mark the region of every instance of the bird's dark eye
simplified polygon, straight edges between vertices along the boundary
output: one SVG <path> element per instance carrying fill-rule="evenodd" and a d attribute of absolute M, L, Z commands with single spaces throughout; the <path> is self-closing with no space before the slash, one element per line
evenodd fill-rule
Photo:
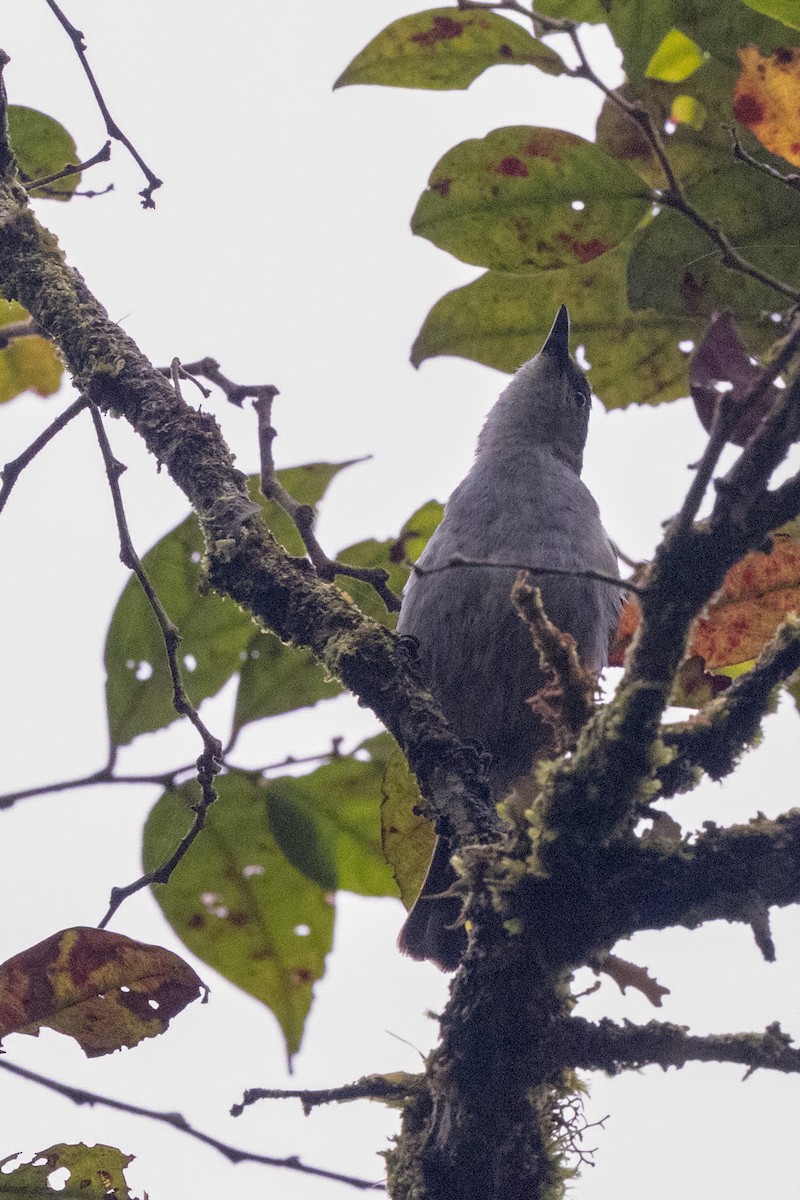
<path fill-rule="evenodd" d="M 583 408 L 589 403 L 589 397 L 587 393 L 583 391 L 576 391 L 575 396 L 575 401 L 578 408 Z"/>

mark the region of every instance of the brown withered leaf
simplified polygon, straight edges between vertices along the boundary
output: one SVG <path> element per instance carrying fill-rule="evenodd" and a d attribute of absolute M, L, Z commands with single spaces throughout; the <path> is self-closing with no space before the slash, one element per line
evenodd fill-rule
<path fill-rule="evenodd" d="M 737 51 L 743 67 L 735 85 L 733 112 L 737 121 L 749 128 L 767 150 L 800 167 L 800 49 L 777 48 L 770 55 L 763 55 L 755 44 Z"/>
<path fill-rule="evenodd" d="M 779 531 L 772 535 L 772 547 L 769 552 L 755 551 L 749 553 L 729 570 L 722 587 L 695 623 L 690 642 L 687 663 L 696 655 L 702 660 L 700 674 L 722 670 L 755 660 L 789 614 L 800 612 L 800 541 L 789 532 Z M 609 659 L 611 665 L 620 665 L 641 619 L 641 611 L 636 597 L 629 597 L 623 607 Z M 704 681 L 698 677 L 695 664 L 684 682 L 688 690 Z M 711 690 L 720 688 L 714 683 Z"/>
<path fill-rule="evenodd" d="M 693 356 L 690 368 L 690 388 L 696 411 L 707 433 L 711 431 L 716 406 L 721 394 L 720 385 L 724 386 L 733 405 L 742 410 L 729 439 L 735 445 L 743 446 L 747 441 L 771 407 L 779 391 L 773 383 L 757 404 L 747 404 L 750 391 L 761 375 L 761 368 L 752 362 L 749 351 L 739 336 L 732 318 L 728 313 L 714 315 L 703 340 Z"/>
<path fill-rule="evenodd" d="M 800 612 L 800 541 L 777 532 L 773 537 L 772 551 L 768 553 L 752 551 L 730 569 L 721 589 L 705 612 L 696 622 L 691 642 L 691 652 L 703 657 L 707 670 L 715 670 L 747 662 L 757 657 L 790 612 Z"/>
<path fill-rule="evenodd" d="M 116 933 L 89 927 L 77 927 L 56 934 L 0 964 L 0 1040 L 12 1032 L 36 1036 L 43 1026 L 75 1038 L 88 1057 L 103 1055 L 125 1046 L 132 1047 L 145 1038 L 163 1034 L 172 1019 L 205 989 L 197 974 L 178 956 L 164 948 L 140 943 Z"/>
<path fill-rule="evenodd" d="M 643 994 L 654 1007 L 662 1007 L 662 996 L 670 994 L 670 989 L 660 985 L 656 979 L 650 976 L 646 968 L 622 959 L 615 955 L 609 953 L 593 968 L 596 973 L 607 974 L 616 982 L 623 994 L 631 987 Z"/>

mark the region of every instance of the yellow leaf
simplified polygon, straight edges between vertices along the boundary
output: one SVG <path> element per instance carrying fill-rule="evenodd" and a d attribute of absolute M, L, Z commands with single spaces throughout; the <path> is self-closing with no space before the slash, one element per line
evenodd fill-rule
<path fill-rule="evenodd" d="M 682 82 L 701 66 L 705 59 L 705 54 L 695 42 L 680 31 L 673 28 L 666 35 L 655 51 L 645 71 L 647 77 L 673 83 Z"/>
<path fill-rule="evenodd" d="M 685 124 L 696 130 L 701 130 L 705 124 L 707 113 L 706 106 L 693 97 L 686 95 L 678 95 L 672 102 L 670 113 L 670 118 L 676 125 Z"/>
<path fill-rule="evenodd" d="M 54 346 L 43 337 L 26 335 L 12 339 L 5 349 L 0 350 L 0 404 L 27 390 L 32 390 L 42 397 L 54 394 L 60 386 L 63 369 L 63 365 Z M 24 321 L 29 315 L 21 305 L 14 301 L 0 300 L 0 327 Z"/>
<path fill-rule="evenodd" d="M 763 55 L 755 45 L 737 51 L 743 68 L 735 84 L 733 112 L 737 121 L 749 128 L 766 149 L 796 166 L 800 166 L 800 49 L 778 48 L 769 55 Z"/>

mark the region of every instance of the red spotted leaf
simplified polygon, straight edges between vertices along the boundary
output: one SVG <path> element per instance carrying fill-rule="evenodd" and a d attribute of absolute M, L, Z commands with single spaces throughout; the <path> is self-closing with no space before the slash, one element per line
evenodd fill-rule
<path fill-rule="evenodd" d="M 412 219 L 412 231 L 468 263 L 511 272 L 535 272 L 586 264 L 607 253 L 631 233 L 646 212 L 650 202 L 640 179 L 627 164 L 611 158 L 602 148 L 573 134 L 555 129 L 524 126 L 498 128 L 483 138 L 465 141 L 449 150 L 433 169 L 427 190 L 421 195 Z"/>
<path fill-rule="evenodd" d="M 774 534 L 771 552 L 752 551 L 729 570 L 722 587 L 695 623 L 690 642 L 686 676 L 680 680 L 679 692 L 698 698 L 704 688 L 710 688 L 708 698 L 723 686 L 709 681 L 705 673 L 723 671 L 755 660 L 790 613 L 800 613 L 800 542 L 786 533 Z M 634 596 L 624 604 L 610 657 L 610 665 L 620 665 L 641 619 L 639 604 Z M 696 666 L 688 667 L 694 657 L 702 661 L 700 675 Z"/>
<path fill-rule="evenodd" d="M 103 1055 L 163 1033 L 173 1018 L 203 991 L 203 984 L 194 971 L 173 952 L 97 928 L 72 928 L 54 935 L 0 964 L 0 1040 L 13 1032 L 36 1036 L 43 1026 L 75 1038 L 88 1057 Z"/>
<path fill-rule="evenodd" d="M 548 46 L 534 38 L 520 25 L 498 14 L 484 10 L 462 10 L 451 7 L 415 13 L 396 20 L 375 37 L 353 60 L 335 83 L 334 88 L 355 84 L 366 84 L 437 90 L 465 89 L 486 69 L 495 65 L 532 65 L 549 74 L 561 74 L 566 68 L 558 54 Z"/>

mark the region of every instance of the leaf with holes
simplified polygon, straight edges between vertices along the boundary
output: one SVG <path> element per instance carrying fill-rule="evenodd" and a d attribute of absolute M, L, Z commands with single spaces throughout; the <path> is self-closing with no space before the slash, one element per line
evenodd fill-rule
<path fill-rule="evenodd" d="M 474 10 L 460 11 L 451 7 L 426 11 L 401 18 L 389 25 L 358 54 L 334 84 L 335 88 L 355 84 L 376 84 L 388 86 L 438 90 L 465 89 L 485 70 L 494 65 L 532 65 L 549 74 L 561 74 L 566 67 L 555 51 L 533 37 L 521 26 L 493 12 Z"/>
<path fill-rule="evenodd" d="M 635 403 L 658 404 L 687 394 L 687 358 L 678 345 L 684 339 L 698 339 L 705 323 L 699 320 L 665 318 L 651 311 L 632 313 L 625 300 L 625 279 L 629 249 L 627 244 L 582 267 L 533 275 L 491 272 L 443 297 L 429 313 L 412 349 L 414 365 L 437 355 L 459 355 L 511 373 L 540 349 L 560 303 L 569 306 L 574 345 L 581 345 L 591 366 L 590 383 L 609 410 Z"/>
<path fill-rule="evenodd" d="M 65 930 L 24 951 L 0 965 L 0 1040 L 14 1032 L 36 1036 L 43 1026 L 74 1038 L 88 1057 L 104 1055 L 163 1033 L 173 1018 L 203 991 L 203 984 L 193 970 L 176 955 L 162 947 L 147 945 L 105 930 L 81 927 Z"/>
<path fill-rule="evenodd" d="M 182 637 L 178 653 L 187 692 L 194 705 L 217 692 L 242 666 L 254 670 L 253 649 L 261 651 L 263 639 L 251 618 L 228 599 L 204 590 L 202 565 L 203 541 L 195 516 L 191 516 L 164 537 L 144 556 L 143 566 L 161 602 Z M 162 634 L 138 580 L 131 578 L 118 601 L 106 639 L 105 660 L 107 675 L 106 700 L 112 745 L 125 745 L 140 734 L 165 727 L 178 718 L 173 704 L 172 685 Z M 269 660 L 275 669 L 275 691 L 270 715 L 334 693 L 336 689 L 324 684 L 322 673 L 287 647 L 274 648 Z M 277 472 L 282 485 L 301 503 L 317 505 L 339 471 L 352 464 L 353 459 L 339 464 L 314 463 Z M 260 499 L 258 476 L 248 480 L 251 497 L 261 505 L 274 536 L 293 554 L 303 554 L 302 540 L 290 518 L 276 504 Z M 293 697 L 287 681 L 302 662 L 303 668 Z M 259 696 L 269 695 L 270 681 L 258 679 Z"/>
<path fill-rule="evenodd" d="M 82 1143 L 71 1145 L 61 1143 L 51 1146 L 35 1155 L 30 1162 L 20 1164 L 12 1169 L 0 1171 L 0 1194 L 4 1197 L 24 1197 L 28 1200 L 50 1200 L 56 1195 L 68 1200 L 132 1200 L 123 1171 L 133 1160 L 134 1156 L 124 1154 L 115 1147 L 99 1144 L 90 1147 Z M 7 1167 L 18 1155 L 12 1154 L 0 1162 L 0 1168 Z M 50 1177 L 63 1174 L 65 1178 L 56 1187 Z"/>
<path fill-rule="evenodd" d="M 23 180 L 29 182 L 56 174 L 68 165 L 77 165 L 79 160 L 75 143 L 68 131 L 56 120 L 36 110 L 24 106 L 10 105 L 8 109 L 8 123 L 11 145 L 17 159 Z M 35 198 L 47 198 L 65 201 L 70 199 L 82 178 L 79 173 L 56 181 L 30 193 Z"/>
<path fill-rule="evenodd" d="M 461 143 L 446 154 L 436 166 L 412 218 L 412 231 L 467 262 L 506 271 L 541 271 L 587 263 L 613 248 L 635 228 L 650 204 L 640 179 L 626 164 L 611 159 L 602 149 L 576 135 L 553 129 L 520 126 L 497 129 L 485 137 Z"/>
<path fill-rule="evenodd" d="M 59 390 L 63 374 L 63 365 L 54 346 L 43 337 L 27 335 L 12 339 L 0 353 L 0 404 L 5 402 L 28 390 L 32 391 L 42 397 L 48 397 Z M 26 320 L 29 315 L 18 302 L 0 299 L 0 327 Z"/>
<path fill-rule="evenodd" d="M 208 811 L 206 825 L 167 883 L 152 889 L 167 920 L 188 948 L 231 982 L 260 1001 L 273 1012 L 283 1032 L 290 1060 L 299 1049 L 315 983 L 324 973 L 326 957 L 331 947 L 334 917 L 334 893 L 309 879 L 287 860 L 270 828 L 267 809 L 268 795 L 264 783 L 233 770 L 217 781 L 218 798 Z M 143 853 L 145 870 L 152 870 L 168 859 L 192 822 L 191 804 L 198 798 L 195 785 L 189 783 L 177 791 L 164 793 L 151 811 L 145 827 Z"/>
<path fill-rule="evenodd" d="M 735 118 L 750 130 L 766 149 L 795 166 L 800 166 L 800 49 L 778 48 L 770 55 L 763 55 L 756 46 L 749 46 L 739 51 L 742 69 L 736 84 L 733 109 Z"/>

